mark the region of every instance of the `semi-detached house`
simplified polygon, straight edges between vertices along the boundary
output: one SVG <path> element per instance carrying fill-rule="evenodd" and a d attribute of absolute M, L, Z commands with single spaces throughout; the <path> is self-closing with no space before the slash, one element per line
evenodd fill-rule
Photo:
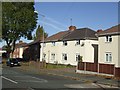
<path fill-rule="evenodd" d="M 98 31 L 96 35 L 98 36 L 99 45 L 97 46 L 99 47 L 98 52 L 98 63 L 92 63 L 84 62 L 78 63 L 77 73 L 92 73 L 97 74 L 108 75 L 118 77 L 120 77 L 120 45 L 119 47 L 120 43 L 120 28 L 119 30 L 120 25 L 115 25 L 117 26 L 114 26 L 110 28 L 103 31 L 101 30 Z"/>
<path fill-rule="evenodd" d="M 89 62 L 99 62 L 97 61 L 98 59 L 98 40 L 96 36 L 95 35 L 96 32 L 88 28 L 84 28 L 76 29 L 76 27 L 75 26 L 71 26 L 70 25 L 69 30 L 63 31 L 53 35 L 45 39 L 44 44 L 42 41 L 41 44 L 41 50 L 40 61 L 44 60 L 48 63 L 52 63 L 54 64 L 58 63 L 59 64 L 63 64 L 68 65 L 68 64 L 72 65 L 77 66 L 78 61 L 81 57 L 82 59 L 82 61 Z"/>
<path fill-rule="evenodd" d="M 98 57 L 99 61 L 99 71 L 97 72 L 102 73 L 109 74 L 113 75 L 117 77 L 120 77 L 120 45 L 119 47 L 120 43 L 120 25 L 115 25 L 117 26 L 114 26 L 106 30 L 102 31 L 98 33 L 99 43 L 99 59 Z"/>

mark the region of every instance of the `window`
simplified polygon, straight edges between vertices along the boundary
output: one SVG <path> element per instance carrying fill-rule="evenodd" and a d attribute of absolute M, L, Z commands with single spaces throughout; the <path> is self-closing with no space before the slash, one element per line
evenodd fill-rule
<path fill-rule="evenodd" d="M 80 40 L 77 40 L 76 43 L 76 45 L 80 45 Z"/>
<path fill-rule="evenodd" d="M 111 53 L 107 53 L 105 54 L 106 62 L 111 62 L 112 60 L 112 54 Z"/>
<path fill-rule="evenodd" d="M 80 54 L 78 53 L 76 53 L 76 61 L 80 61 Z"/>
<path fill-rule="evenodd" d="M 46 45 L 46 43 L 43 43 L 43 47 L 47 46 Z"/>
<path fill-rule="evenodd" d="M 63 45 L 66 46 L 67 46 L 67 41 L 63 41 Z"/>
<path fill-rule="evenodd" d="M 106 36 L 106 42 L 112 42 L 112 36 Z"/>
<path fill-rule="evenodd" d="M 62 59 L 65 60 L 67 60 L 67 54 L 63 53 L 62 55 Z"/>
<path fill-rule="evenodd" d="M 55 54 L 53 52 L 51 55 L 51 60 L 55 60 Z"/>
<path fill-rule="evenodd" d="M 43 52 L 43 60 L 45 60 L 46 56 L 45 52 L 44 54 Z"/>
<path fill-rule="evenodd" d="M 52 45 L 55 46 L 55 42 L 52 42 Z"/>

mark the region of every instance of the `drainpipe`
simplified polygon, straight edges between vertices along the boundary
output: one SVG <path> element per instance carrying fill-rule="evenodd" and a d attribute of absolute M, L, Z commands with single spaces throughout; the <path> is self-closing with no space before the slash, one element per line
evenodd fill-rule
<path fill-rule="evenodd" d="M 84 72 L 86 75 L 86 62 L 83 63 L 85 63 L 84 66 L 85 64 L 84 68 Z"/>
<path fill-rule="evenodd" d="M 99 74 L 99 62 L 98 65 L 98 69 L 97 74 Z"/>

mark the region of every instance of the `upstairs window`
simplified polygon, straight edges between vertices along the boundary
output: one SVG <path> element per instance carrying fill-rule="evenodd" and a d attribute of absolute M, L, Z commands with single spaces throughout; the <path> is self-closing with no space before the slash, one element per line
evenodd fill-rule
<path fill-rule="evenodd" d="M 106 42 L 112 42 L 112 36 L 106 36 Z"/>
<path fill-rule="evenodd" d="M 112 60 L 112 54 L 110 52 L 108 53 L 109 52 L 105 53 L 106 62 L 111 62 Z"/>
<path fill-rule="evenodd" d="M 67 41 L 63 41 L 63 46 L 67 46 Z"/>
<path fill-rule="evenodd" d="M 76 43 L 76 45 L 80 45 L 80 40 L 77 40 Z"/>
<path fill-rule="evenodd" d="M 55 46 L 55 42 L 52 42 L 52 45 Z"/>
<path fill-rule="evenodd" d="M 46 45 L 46 43 L 43 43 L 43 47 L 47 46 Z"/>
<path fill-rule="evenodd" d="M 67 54 L 65 53 L 62 54 L 62 59 L 65 60 L 67 60 Z"/>

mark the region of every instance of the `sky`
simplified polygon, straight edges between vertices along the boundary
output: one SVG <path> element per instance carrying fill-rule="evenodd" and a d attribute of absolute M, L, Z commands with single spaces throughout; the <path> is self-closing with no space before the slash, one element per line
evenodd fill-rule
<path fill-rule="evenodd" d="M 77 27 L 78 28 L 82 28 L 86 27 L 90 28 L 94 30 L 102 29 L 104 30 L 113 26 L 117 25 L 118 23 L 118 3 L 116 2 L 36 2 L 35 5 L 35 9 L 38 13 L 38 24 L 39 24 L 44 27 L 44 29 L 48 34 L 49 36 L 54 34 L 58 32 L 68 30 L 68 27 L 71 25 L 73 25 Z"/>
<path fill-rule="evenodd" d="M 87 2 L 80 2 L 77 0 L 65 0 L 62 2 L 59 0 L 45 0 L 44 2 L 40 2 L 40 0 L 34 0 L 36 1 L 34 6 L 36 11 L 38 12 L 38 24 L 36 25 L 40 25 L 44 27 L 44 29 L 48 34 L 50 36 L 61 31 L 64 31 L 69 29 L 67 28 L 71 25 L 73 25 L 77 27 L 78 28 L 82 28 L 87 27 L 91 29 L 96 31 L 97 30 L 102 29 L 104 30 L 109 28 L 118 24 L 118 4 L 117 0 L 108 0 L 107 1 L 108 2 L 94 2 L 94 0 L 83 0 Z M 23 38 L 20 39 L 27 43 L 31 42 L 31 40 L 27 40 Z M 0 43 L 0 46 L 4 45 L 6 43 L 4 42 L 2 43 Z M 34 35 L 36 30 L 36 28 L 33 33 Z M 106 1 L 107 0 L 104 0 L 102 1 Z M 112 2 L 110 1 L 114 1 L 115 2 Z M 89 1 L 91 2 L 88 2 Z"/>

